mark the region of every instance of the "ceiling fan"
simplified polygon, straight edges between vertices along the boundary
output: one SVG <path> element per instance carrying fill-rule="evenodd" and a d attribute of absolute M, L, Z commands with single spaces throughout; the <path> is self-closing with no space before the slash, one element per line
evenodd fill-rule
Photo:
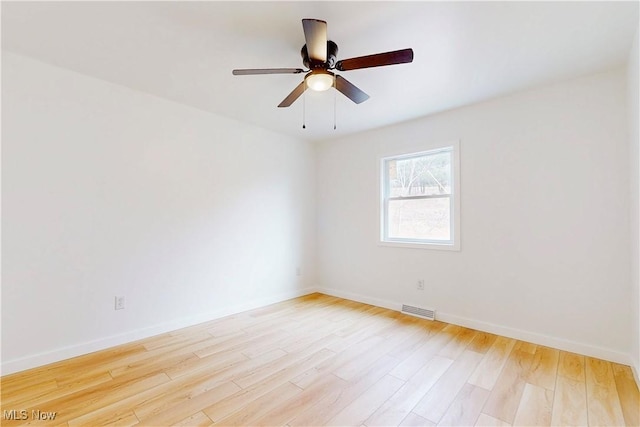
<path fill-rule="evenodd" d="M 358 105 L 367 100 L 369 96 L 346 79 L 329 70 L 345 71 L 413 62 L 413 52 L 411 48 L 341 60 L 337 60 L 338 47 L 336 43 L 327 39 L 327 22 L 316 19 L 303 19 L 302 23 L 306 43 L 301 50 L 301 54 L 304 66 L 309 70 L 298 68 L 238 69 L 232 71 L 233 75 L 288 74 L 296 74 L 305 73 L 304 81 L 297 86 L 277 107 L 289 107 L 307 88 L 317 91 L 323 91 L 334 87 Z"/>

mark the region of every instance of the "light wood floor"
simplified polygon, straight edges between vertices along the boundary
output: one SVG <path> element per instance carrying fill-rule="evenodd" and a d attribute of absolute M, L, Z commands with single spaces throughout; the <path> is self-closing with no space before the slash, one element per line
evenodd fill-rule
<path fill-rule="evenodd" d="M 629 367 L 452 325 L 419 319 L 388 310 L 324 295 L 315 294 L 1 378 L 3 425 L 39 424 L 54 425 L 236 425 L 350 425 L 357 426 L 396 425 L 417 426 L 450 425 L 506 426 L 511 425 L 545 425 L 640 426 L 639 404 L 640 396 Z M 34 409 L 45 415 L 56 411 L 55 420 L 37 421 L 32 418 Z M 11 410 L 17 419 L 26 414 L 27 421 L 6 420 Z"/>

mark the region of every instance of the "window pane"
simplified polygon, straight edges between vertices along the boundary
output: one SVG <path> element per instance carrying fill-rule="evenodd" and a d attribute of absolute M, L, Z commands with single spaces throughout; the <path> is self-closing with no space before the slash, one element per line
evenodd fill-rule
<path fill-rule="evenodd" d="M 387 167 L 389 191 L 389 197 L 400 197 L 428 195 L 451 194 L 451 151 L 446 151 L 427 155 L 402 159 L 396 159 L 387 161 Z"/>
<path fill-rule="evenodd" d="M 412 239 L 451 241 L 450 226 L 450 197 L 441 197 L 443 198 L 425 199 L 397 200 L 390 200 L 388 203 L 388 229 L 388 238 L 395 239 Z"/>

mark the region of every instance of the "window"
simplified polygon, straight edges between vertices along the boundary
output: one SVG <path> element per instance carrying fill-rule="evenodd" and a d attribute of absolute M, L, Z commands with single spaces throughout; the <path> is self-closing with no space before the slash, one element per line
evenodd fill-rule
<path fill-rule="evenodd" d="M 454 143 L 427 151 L 386 157 L 381 159 L 382 176 L 381 243 L 402 246 L 459 250 L 459 227 L 458 144 Z"/>

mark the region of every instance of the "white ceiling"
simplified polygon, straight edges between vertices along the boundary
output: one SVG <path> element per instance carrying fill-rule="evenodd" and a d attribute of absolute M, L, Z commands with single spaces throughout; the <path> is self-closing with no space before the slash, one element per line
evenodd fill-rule
<path fill-rule="evenodd" d="M 625 64 L 638 23 L 638 2 L 230 2 L 2 2 L 2 48 L 151 94 L 280 132 L 311 140 L 327 139 L 415 118 L 546 83 L 614 68 Z M 302 79 L 302 75 L 231 76 L 232 68 L 302 67 L 300 49 L 304 43 L 301 18 L 326 19 L 329 38 L 339 45 L 338 59 L 412 47 L 415 55 L 414 63 L 340 73 L 372 97 L 359 106 L 333 90 L 321 93 L 306 92 L 306 130 L 302 130 L 303 98 L 298 99 L 290 108 L 276 108 L 280 102 Z M 337 130 L 333 130 L 334 102 L 337 108 Z"/>

